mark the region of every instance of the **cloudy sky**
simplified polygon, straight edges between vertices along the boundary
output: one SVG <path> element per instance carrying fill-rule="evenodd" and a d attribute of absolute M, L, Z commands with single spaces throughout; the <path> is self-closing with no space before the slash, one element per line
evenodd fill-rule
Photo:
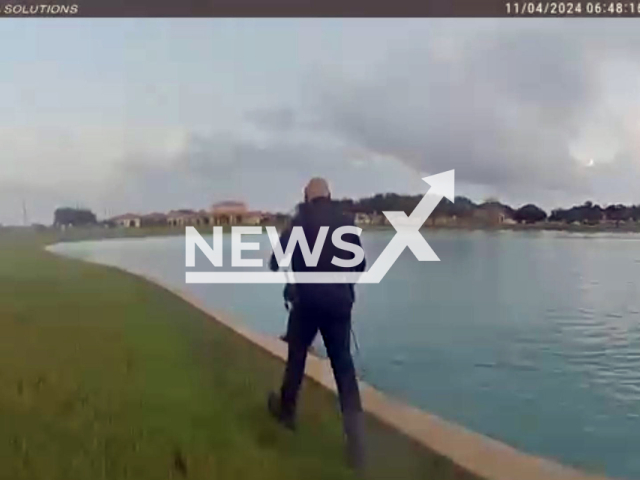
<path fill-rule="evenodd" d="M 224 199 L 244 199 L 255 209 L 289 210 L 299 198 L 306 179 L 318 174 L 328 178 L 336 196 L 360 196 L 380 192 L 421 193 L 426 187 L 419 177 L 456 168 L 457 192 L 479 200 L 491 196 L 516 205 L 534 201 L 547 208 L 591 199 L 601 203 L 640 203 L 640 29 L 631 20 L 537 20 L 489 19 L 341 20 L 35 20 L 3 19 L 0 34 L 3 56 L 0 68 L 0 224 L 21 223 L 23 199 L 31 221 L 51 222 L 53 209 L 62 205 L 91 207 L 99 216 L 180 208 L 202 208 Z"/>

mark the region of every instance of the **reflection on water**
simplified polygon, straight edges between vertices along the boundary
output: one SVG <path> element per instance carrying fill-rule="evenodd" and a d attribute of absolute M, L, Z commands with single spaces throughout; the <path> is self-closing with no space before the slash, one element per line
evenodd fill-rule
<path fill-rule="evenodd" d="M 420 263 L 406 250 L 380 285 L 358 285 L 354 322 L 359 347 L 355 355 L 361 376 L 370 383 L 409 402 L 525 450 L 558 459 L 566 463 L 623 477 L 640 478 L 640 286 L 640 237 L 632 235 L 576 235 L 552 232 L 440 232 L 425 235 L 442 261 L 438 263 Z M 184 244 L 181 237 L 76 243 L 56 246 L 59 252 L 118 266 L 159 279 L 175 287 L 189 290 L 212 308 L 227 311 L 252 328 L 271 334 L 280 334 L 286 325 L 280 285 L 184 285 Z M 390 232 L 366 232 L 362 240 L 371 264 L 394 234 Z M 262 237 L 262 252 L 245 252 L 265 258 L 269 253 L 267 236 Z M 197 259 L 198 270 L 210 269 L 203 255 Z"/>

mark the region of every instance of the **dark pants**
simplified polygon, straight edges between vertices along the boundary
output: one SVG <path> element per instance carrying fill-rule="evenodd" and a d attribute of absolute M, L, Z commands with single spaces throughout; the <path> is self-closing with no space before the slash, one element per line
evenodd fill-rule
<path fill-rule="evenodd" d="M 362 457 L 363 444 L 362 407 L 354 365 L 350 349 L 351 317 L 351 308 L 340 311 L 334 311 L 327 309 L 309 308 L 296 304 L 290 313 L 287 330 L 288 344 L 288 357 L 281 392 L 281 402 L 282 410 L 285 415 L 295 416 L 298 395 L 303 377 L 308 349 L 319 331 L 322 336 L 333 371 L 337 386 L 348 448 L 351 456 Z"/>

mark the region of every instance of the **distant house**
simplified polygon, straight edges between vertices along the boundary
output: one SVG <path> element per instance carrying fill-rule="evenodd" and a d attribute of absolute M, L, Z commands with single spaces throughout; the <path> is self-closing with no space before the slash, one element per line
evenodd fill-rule
<path fill-rule="evenodd" d="M 137 214 L 128 213 L 111 218 L 109 221 L 119 227 L 128 228 L 140 228 L 142 223 L 142 216 Z"/>
<path fill-rule="evenodd" d="M 212 220 L 210 214 L 205 210 L 200 210 L 193 215 L 191 220 L 193 225 L 207 225 L 211 224 Z"/>
<path fill-rule="evenodd" d="M 194 210 L 183 209 L 179 210 L 171 210 L 167 216 L 168 224 L 172 226 L 193 226 L 206 225 L 210 223 L 209 215 L 204 211 L 195 212 Z"/>
<path fill-rule="evenodd" d="M 108 220 L 108 223 L 124 228 L 138 228 L 150 226 L 161 226 L 167 224 L 167 216 L 162 213 L 153 213 L 145 215 L 129 213 L 114 217 Z"/>
<path fill-rule="evenodd" d="M 261 225 L 268 217 L 266 214 L 260 211 L 249 211 L 243 215 L 242 219 L 242 223 L 246 225 Z"/>
<path fill-rule="evenodd" d="M 196 213 L 191 210 L 187 210 L 184 209 L 180 210 L 171 210 L 167 215 L 167 221 L 170 226 L 180 226 L 185 224 L 186 219 L 194 213 Z"/>
<path fill-rule="evenodd" d="M 226 201 L 212 205 L 209 210 L 203 210 L 197 211 L 185 209 L 170 211 L 167 215 L 167 223 L 172 226 L 189 226 L 212 225 L 232 225 L 236 224 L 259 225 L 268 218 L 268 214 L 258 211 L 249 211 L 243 202 Z"/>
<path fill-rule="evenodd" d="M 260 225 L 278 218 L 267 213 L 259 211 L 249 211 L 243 202 L 228 201 L 212 205 L 209 210 L 195 210 L 187 209 L 171 210 L 168 214 L 158 212 L 144 215 L 129 213 L 117 216 L 105 221 L 105 225 L 111 225 L 126 228 L 138 228 L 148 226 L 158 226 L 167 225 L 175 227 L 211 225 L 233 225 L 237 224 L 254 225 Z"/>
<path fill-rule="evenodd" d="M 141 221 L 141 226 L 162 226 L 167 225 L 168 221 L 167 218 L 167 214 L 155 212 L 153 213 L 142 216 Z"/>
<path fill-rule="evenodd" d="M 377 213 L 371 216 L 371 221 L 373 225 L 390 225 L 390 223 L 388 219 L 385 215 Z"/>
<path fill-rule="evenodd" d="M 274 225 L 281 226 L 289 224 L 291 220 L 291 215 L 283 213 L 273 213 L 263 212 L 261 216 L 261 225 Z"/>
<path fill-rule="evenodd" d="M 366 213 L 356 213 L 355 218 L 355 224 L 358 225 L 371 225 L 372 223 L 372 215 L 370 215 Z"/>
<path fill-rule="evenodd" d="M 503 205 L 496 202 L 490 202 L 480 205 L 473 213 L 473 219 L 485 225 L 494 226 L 509 223 L 513 223 L 512 216 Z"/>
<path fill-rule="evenodd" d="M 453 215 L 452 216 L 442 215 L 435 216 L 431 215 L 426 221 L 424 225 L 427 226 L 439 227 L 450 226 L 454 226 L 458 224 L 458 220 L 457 216 Z"/>
<path fill-rule="evenodd" d="M 255 212 L 249 212 L 245 203 L 237 201 L 224 201 L 212 205 L 210 208 L 209 213 L 210 222 L 214 225 L 230 225 L 244 223 L 246 218 L 250 216 L 255 220 Z"/>

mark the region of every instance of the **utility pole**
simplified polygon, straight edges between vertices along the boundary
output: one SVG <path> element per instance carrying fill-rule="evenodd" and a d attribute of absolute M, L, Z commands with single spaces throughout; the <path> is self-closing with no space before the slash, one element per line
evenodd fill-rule
<path fill-rule="evenodd" d="M 28 215 L 27 211 L 26 202 L 23 198 L 22 205 L 23 223 L 24 227 L 28 225 Z"/>

